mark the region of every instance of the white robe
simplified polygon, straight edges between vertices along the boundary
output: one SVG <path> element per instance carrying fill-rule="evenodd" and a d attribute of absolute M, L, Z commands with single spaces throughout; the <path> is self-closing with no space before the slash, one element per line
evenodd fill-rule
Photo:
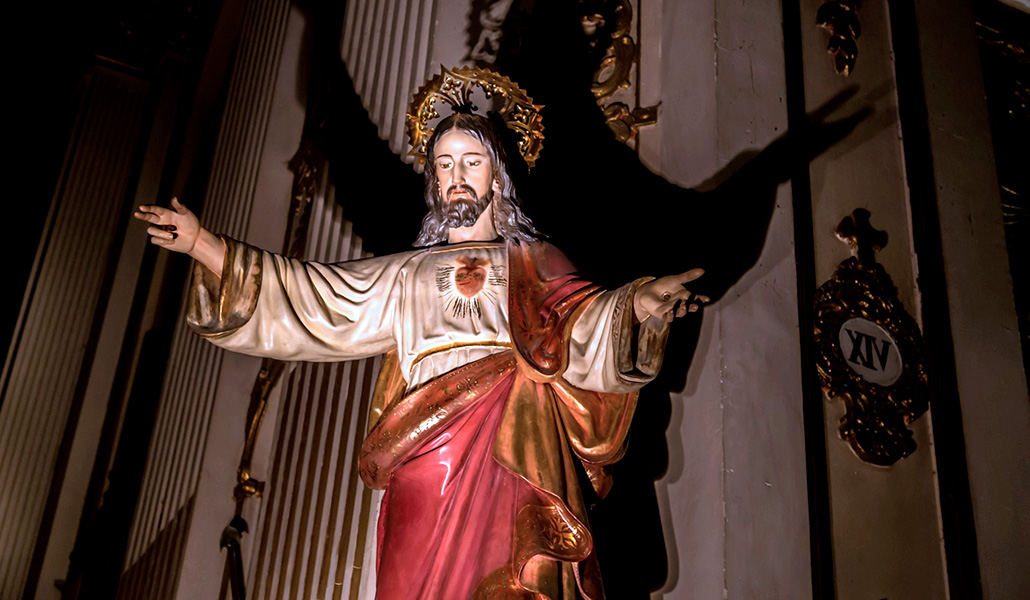
<path fill-rule="evenodd" d="M 202 266 L 195 272 L 191 297 L 190 323 L 199 333 L 224 349 L 283 360 L 333 361 L 363 358 L 396 349 L 409 390 L 454 368 L 512 347 L 508 323 L 508 268 L 505 242 L 468 242 L 334 264 L 298 261 L 227 240 L 230 250 L 221 282 Z M 628 315 L 632 308 L 633 292 L 645 279 L 597 295 L 573 324 L 565 380 L 578 388 L 604 392 L 626 392 L 637 389 L 652 378 L 657 368 L 643 368 L 630 356 L 631 344 L 618 342 L 634 335 Z M 240 296 L 252 296 L 252 308 L 239 310 L 238 319 L 205 316 L 231 313 Z M 664 337 L 668 327 L 653 318 L 650 331 L 641 326 L 641 334 Z M 246 290 L 256 271 L 260 271 L 258 290 Z"/>

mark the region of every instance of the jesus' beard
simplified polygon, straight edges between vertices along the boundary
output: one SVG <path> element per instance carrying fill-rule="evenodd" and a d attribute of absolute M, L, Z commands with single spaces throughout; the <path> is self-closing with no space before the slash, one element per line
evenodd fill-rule
<path fill-rule="evenodd" d="M 457 198 L 448 202 L 442 207 L 443 221 L 448 228 L 460 228 L 473 226 L 489 205 L 493 197 L 493 190 L 488 191 L 481 199 L 470 186 L 452 186 L 448 191 L 449 196 L 456 188 L 467 192 L 470 197 L 466 198 Z"/>

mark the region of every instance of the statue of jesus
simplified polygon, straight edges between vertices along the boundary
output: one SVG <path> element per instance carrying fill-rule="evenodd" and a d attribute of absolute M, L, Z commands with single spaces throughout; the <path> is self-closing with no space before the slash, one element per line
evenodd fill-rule
<path fill-rule="evenodd" d="M 577 461 L 602 497 L 612 483 L 605 467 L 620 459 L 639 391 L 659 370 L 670 320 L 696 311 L 708 298 L 692 294 L 683 286 L 703 274 L 700 269 L 657 279 L 643 278 L 609 291 L 582 279 L 564 255 L 542 238 L 521 210 L 500 133 L 488 118 L 460 109 L 437 124 L 425 145 L 427 214 L 413 251 L 334 264 L 322 264 L 286 258 L 204 230 L 192 213 L 173 197 L 171 209 L 143 205 L 133 216 L 148 222 L 152 243 L 195 258 L 187 321 L 197 333 L 224 349 L 283 360 L 336 361 L 386 354 L 358 464 L 364 484 L 385 490 L 378 520 L 376 598 L 382 600 L 485 598 L 563 599 L 604 597 L 577 473 Z"/>

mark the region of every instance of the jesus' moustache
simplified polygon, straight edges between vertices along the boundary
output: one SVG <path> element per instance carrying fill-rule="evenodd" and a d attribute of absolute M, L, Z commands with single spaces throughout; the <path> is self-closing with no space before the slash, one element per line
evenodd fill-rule
<path fill-rule="evenodd" d="M 459 191 L 463 191 L 467 193 L 473 200 L 478 200 L 478 196 L 474 188 L 466 184 L 455 184 L 448 187 L 446 196 L 449 200 L 455 192 Z"/>

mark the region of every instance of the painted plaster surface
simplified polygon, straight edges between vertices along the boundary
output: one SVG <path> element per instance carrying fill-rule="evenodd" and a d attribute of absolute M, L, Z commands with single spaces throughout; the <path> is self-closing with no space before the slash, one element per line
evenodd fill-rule
<path fill-rule="evenodd" d="M 889 245 L 876 257 L 893 279 L 905 308 L 918 319 L 919 311 L 912 246 L 910 218 L 885 1 L 863 4 L 861 15 L 863 28 L 856 70 L 846 79 L 836 74 L 825 50 L 827 35 L 823 30 L 811 26 L 802 28 L 807 99 L 810 111 L 849 86 L 859 86 L 855 100 L 838 112 L 846 114 L 868 104 L 875 111 L 850 136 L 814 161 L 810 167 L 817 284 L 827 281 L 839 263 L 850 255 L 847 247 L 833 235 L 838 222 L 856 208 L 869 209 L 873 226 L 888 231 Z M 836 434 L 845 409 L 839 400 L 824 402 L 825 425 L 830 488 L 836 593 L 841 600 L 870 598 L 946 598 L 946 592 L 929 413 L 922 416 L 913 426 L 918 449 L 913 455 L 888 468 L 875 467 L 859 460 Z M 816 6 L 802 7 L 802 22 L 814 22 Z"/>
<path fill-rule="evenodd" d="M 998 190 L 971 9 L 967 3 L 915 1 L 923 73 L 927 84 L 926 102 L 955 358 L 955 363 L 984 597 L 988 599 L 1026 598 L 1030 592 L 1030 480 L 1030 408 L 1020 346 L 998 196 Z"/>
<path fill-rule="evenodd" d="M 811 598 L 811 581 L 800 375 L 800 360 L 790 187 L 782 184 L 776 196 L 776 206 L 759 262 L 715 305 L 706 311 L 702 334 L 685 389 L 674 401 L 669 433 L 670 471 L 659 484 L 671 574 L 659 597 L 683 599 L 732 598 Z M 787 129 L 780 10 L 778 2 L 717 3 L 665 3 L 662 55 L 663 110 L 658 127 L 662 148 L 661 173 L 673 182 L 696 187 L 743 151 L 760 150 Z M 647 146 L 642 146 L 642 156 L 648 161 Z"/>

